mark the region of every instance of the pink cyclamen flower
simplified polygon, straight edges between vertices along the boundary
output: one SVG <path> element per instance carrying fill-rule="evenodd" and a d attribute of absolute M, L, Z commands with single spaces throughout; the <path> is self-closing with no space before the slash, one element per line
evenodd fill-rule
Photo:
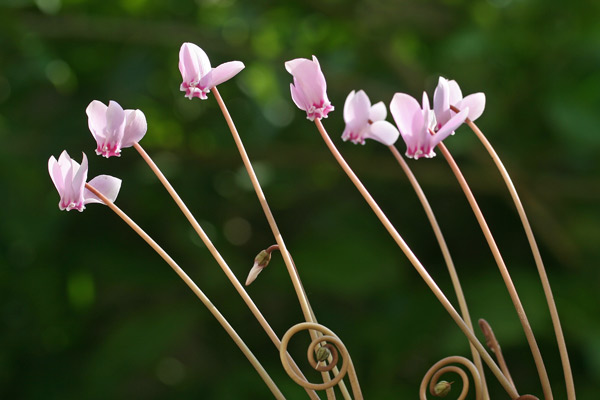
<path fill-rule="evenodd" d="M 84 153 L 81 165 L 72 159 L 64 150 L 57 161 L 54 156 L 51 156 L 48 162 L 48 168 L 50 176 L 60 196 L 59 209 L 68 211 L 75 209 L 81 212 L 85 209 L 85 204 L 92 203 L 103 203 L 98 197 L 85 188 L 88 169 L 88 163 L 86 155 Z M 92 179 L 89 184 L 95 188 L 110 200 L 114 202 L 120 189 L 121 183 L 121 179 L 106 175 L 101 175 Z"/>
<path fill-rule="evenodd" d="M 179 69 L 181 73 L 183 81 L 180 86 L 180 90 L 186 92 L 185 97 L 191 99 L 195 97 L 202 99 L 207 99 L 207 93 L 216 86 L 230 79 L 246 67 L 241 61 L 233 61 L 224 63 L 214 68 L 211 68 L 210 60 L 204 51 L 199 47 L 192 43 L 183 43 L 180 49 L 179 56 Z"/>
<path fill-rule="evenodd" d="M 448 136 L 459 126 L 464 122 L 470 109 L 466 108 L 442 125 L 438 129 L 434 113 L 430 110 L 429 100 L 427 95 L 424 91 L 423 95 L 422 108 L 417 101 L 417 100 L 407 94 L 401 93 L 396 93 L 393 98 L 390 105 L 390 110 L 402 137 L 407 146 L 406 157 L 417 159 L 423 157 L 430 158 L 435 156 L 433 149 L 444 139 Z"/>
<path fill-rule="evenodd" d="M 387 116 L 387 111 L 383 102 L 379 102 L 372 106 L 368 97 L 364 91 L 361 90 L 357 92 L 353 91 L 348 95 L 344 106 L 343 115 L 346 126 L 341 138 L 345 141 L 350 140 L 355 144 L 359 143 L 364 144 L 366 139 L 373 139 L 388 146 L 394 144 L 399 136 L 398 130 L 389 122 L 384 120 Z"/>
<path fill-rule="evenodd" d="M 300 109 L 306 111 L 308 119 L 312 121 L 316 118 L 327 118 L 327 114 L 334 109 L 327 97 L 326 88 L 326 82 L 317 59 L 314 55 L 312 60 L 301 58 L 288 61 L 285 64 L 286 69 L 293 77 L 293 82 L 290 86 L 291 90 L 291 95 L 294 102 Z"/>
<path fill-rule="evenodd" d="M 107 158 L 111 156 L 120 156 L 121 149 L 129 147 L 141 140 L 147 131 L 147 124 L 145 116 L 141 110 L 125 110 L 116 102 L 110 101 L 108 106 L 99 101 L 95 100 L 88 105 L 86 112 L 88 119 L 88 126 L 97 143 L 96 154 L 101 155 Z"/>
<path fill-rule="evenodd" d="M 435 114 L 437 122 L 436 130 L 448 121 L 457 113 L 451 110 L 450 106 L 453 106 L 460 110 L 467 108 L 470 109 L 467 118 L 473 121 L 480 117 L 484 110 L 486 101 L 485 94 L 480 92 L 469 95 L 463 98 L 461 90 L 459 86 L 455 80 L 448 80 L 439 76 L 439 81 L 434 93 L 433 101 Z"/>

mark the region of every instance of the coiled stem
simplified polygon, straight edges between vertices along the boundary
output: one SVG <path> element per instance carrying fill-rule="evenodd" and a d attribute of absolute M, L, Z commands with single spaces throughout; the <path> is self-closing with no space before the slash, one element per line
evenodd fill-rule
<path fill-rule="evenodd" d="M 471 372 L 475 387 L 476 399 L 481 400 L 483 395 L 481 379 L 479 372 L 473 363 L 465 357 L 459 356 L 450 356 L 439 361 L 430 368 L 425 375 L 421 383 L 419 395 L 421 400 L 427 400 L 427 387 L 429 382 L 429 392 L 434 396 L 441 396 L 435 392 L 436 385 L 440 384 L 439 378 L 443 375 L 449 372 L 453 372 L 457 374 L 461 377 L 463 386 L 460 394 L 457 400 L 464 400 L 468 394 L 469 388 L 469 380 L 466 372 L 461 368 L 453 364 L 460 364 Z M 443 396 L 449 392 L 446 391 Z"/>
<path fill-rule="evenodd" d="M 282 364 L 288 375 L 299 385 L 307 389 L 318 390 L 326 390 L 338 385 L 347 374 L 352 388 L 353 395 L 355 399 L 363 399 L 355 370 L 349 353 L 342 341 L 329 329 L 322 325 L 314 323 L 305 322 L 294 325 L 286 332 L 281 341 L 280 356 Z M 320 332 L 323 336 L 313 339 L 307 349 L 307 355 L 308 361 L 312 368 L 320 372 L 333 370 L 340 358 L 342 359 L 342 364 L 339 371 L 330 381 L 322 383 L 314 383 L 310 382 L 305 378 L 297 374 L 292 368 L 286 355 L 288 345 L 293 335 L 303 330 L 312 330 Z M 320 348 L 327 348 L 331 353 L 324 365 L 315 359 L 315 355 Z"/>

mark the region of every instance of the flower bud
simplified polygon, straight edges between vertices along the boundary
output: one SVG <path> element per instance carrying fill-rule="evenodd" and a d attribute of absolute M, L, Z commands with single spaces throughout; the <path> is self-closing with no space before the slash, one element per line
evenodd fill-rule
<path fill-rule="evenodd" d="M 250 285 L 257 277 L 260 273 L 269 263 L 271 259 L 271 253 L 265 250 L 263 250 L 255 257 L 254 264 L 249 274 L 245 283 L 246 286 Z"/>
<path fill-rule="evenodd" d="M 434 388 L 433 395 L 439 397 L 444 397 L 449 394 L 451 390 L 451 386 L 453 382 L 449 382 L 445 381 L 442 380 L 437 383 Z"/>
<path fill-rule="evenodd" d="M 328 348 L 323 346 L 323 347 L 318 348 L 316 352 L 316 360 L 319 362 L 325 361 L 330 357 L 331 353 L 331 352 Z"/>

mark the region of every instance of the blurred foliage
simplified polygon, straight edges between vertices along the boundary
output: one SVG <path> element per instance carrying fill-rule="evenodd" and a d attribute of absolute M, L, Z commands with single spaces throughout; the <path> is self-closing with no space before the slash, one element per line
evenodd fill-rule
<path fill-rule="evenodd" d="M 241 334 L 289 399 L 305 396 L 283 372 L 276 351 L 160 185 L 133 150 L 125 149 L 120 159 L 95 157 L 84 110 L 91 100 L 116 100 L 125 108 L 139 108 L 146 114 L 150 128 L 142 143 L 167 174 L 240 279 L 244 280 L 256 253 L 274 242 L 214 99 L 187 101 L 179 91 L 178 49 L 187 40 L 204 48 L 215 65 L 232 60 L 243 60 L 247 69 L 219 88 L 237 124 L 320 321 L 337 333 L 351 350 L 366 398 L 415 398 L 422 374 L 438 359 L 453 354 L 469 355 L 466 340 L 391 240 L 329 154 L 314 128 L 289 99 L 290 77 L 282 66 L 287 59 L 317 55 L 328 81 L 328 94 L 336 109 L 324 123 L 349 162 L 453 302 L 449 280 L 429 226 L 409 185 L 387 150 L 373 142 L 361 147 L 341 142 L 343 101 L 350 90 L 365 89 L 373 101 L 389 102 L 394 92 L 432 93 L 439 75 L 458 80 L 466 94 L 482 90 L 487 96 L 487 110 L 479 122 L 510 170 L 532 220 L 553 286 L 571 356 L 579 398 L 595 400 L 600 379 L 599 254 L 600 143 L 600 2 L 547 0 L 307 0 L 303 2 L 218 0 L 164 2 L 129 0 L 109 2 L 74 0 L 1 0 L 0 9 L 0 175 L 3 196 L 0 212 L 0 399 L 77 399 L 268 398 L 269 392 L 239 350 L 187 288 L 145 244 L 105 207 L 91 205 L 84 214 L 58 212 L 58 198 L 46 171 L 47 159 L 66 148 L 77 160 L 82 149 L 90 158 L 90 177 L 106 172 L 125 181 L 117 203 L 158 240 L 200 285 Z M 485 317 L 496 331 L 520 392 L 541 392 L 525 338 L 487 246 L 443 158 L 411 163 L 446 233 L 474 318 Z M 446 141 L 473 187 L 516 282 L 541 347 L 558 398 L 564 398 L 564 383 L 555 341 L 534 265 L 512 204 L 494 167 L 467 127 Z M 281 259 L 276 257 L 248 290 L 280 336 L 302 318 Z M 488 374 L 493 399 L 507 397 Z"/>

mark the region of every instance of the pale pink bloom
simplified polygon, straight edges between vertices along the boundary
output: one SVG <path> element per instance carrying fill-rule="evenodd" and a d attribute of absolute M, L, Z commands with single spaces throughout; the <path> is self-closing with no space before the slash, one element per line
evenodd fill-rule
<path fill-rule="evenodd" d="M 469 95 L 463 98 L 461 90 L 459 86 L 455 80 L 448 80 L 439 76 L 439 81 L 434 93 L 433 103 L 434 107 L 434 111 L 437 122 L 436 130 L 448 121 L 457 113 L 451 110 L 450 106 L 453 106 L 460 110 L 467 108 L 470 109 L 467 118 L 473 121 L 480 117 L 484 110 L 485 106 L 485 94 L 480 92 Z"/>
<path fill-rule="evenodd" d="M 179 56 L 179 69 L 181 73 L 183 81 L 180 86 L 180 90 L 186 92 L 185 97 L 191 99 L 195 97 L 202 99 L 207 99 L 207 93 L 216 86 L 230 79 L 246 67 L 239 61 L 233 61 L 224 63 L 212 69 L 211 64 L 209 59 L 205 52 L 199 47 L 192 43 L 183 43 L 180 49 Z"/>
<path fill-rule="evenodd" d="M 399 136 L 399 132 L 392 124 L 384 120 L 387 116 L 387 110 L 383 102 L 379 102 L 372 106 L 368 97 L 364 91 L 362 90 L 357 92 L 353 91 L 348 95 L 344 106 L 343 115 L 346 126 L 341 138 L 345 141 L 349 140 L 356 144 L 364 144 L 366 139 L 372 139 L 388 146 L 394 144 Z"/>
<path fill-rule="evenodd" d="M 125 110 L 116 102 L 110 101 L 108 106 L 99 101 L 95 100 L 88 105 L 86 112 L 88 119 L 88 126 L 97 143 L 96 154 L 101 155 L 107 158 L 111 156 L 120 156 L 121 149 L 129 147 L 141 140 L 147 131 L 147 124 L 145 116 L 141 110 Z"/>
<path fill-rule="evenodd" d="M 312 60 L 301 58 L 288 61 L 285 64 L 286 69 L 293 77 L 293 83 L 290 85 L 292 98 L 297 107 L 307 112 L 307 119 L 314 121 L 315 118 L 326 118 L 328 113 L 334 109 L 327 97 L 325 77 L 322 72 L 317 58 L 313 56 Z"/>
<path fill-rule="evenodd" d="M 267 267 L 271 259 L 271 248 L 262 251 L 255 257 L 254 263 L 252 268 L 249 273 L 249 274 L 245 283 L 246 286 L 250 285 L 257 277 L 261 273 L 263 269 Z"/>
<path fill-rule="evenodd" d="M 465 108 L 436 130 L 437 125 L 434 113 L 430 109 L 429 100 L 427 94 L 423 92 L 422 108 L 417 101 L 417 100 L 407 94 L 401 93 L 396 93 L 393 98 L 390 105 L 390 111 L 394 119 L 402 137 L 407 146 L 406 157 L 417 159 L 423 157 L 430 158 L 435 156 L 433 149 L 444 139 L 452 133 L 456 128 L 462 124 L 468 115 L 469 109 Z"/>
<path fill-rule="evenodd" d="M 86 155 L 84 153 L 81 165 L 72 159 L 64 150 L 57 161 L 54 156 L 51 156 L 48 162 L 48 168 L 50 176 L 60 196 L 59 209 L 68 211 L 75 209 L 81 212 L 85 209 L 85 204 L 92 203 L 103 203 L 98 197 L 85 188 L 88 169 L 88 163 Z M 115 200 L 120 189 L 121 179 L 106 175 L 101 175 L 92 179 L 89 184 L 95 188 L 111 201 Z"/>

